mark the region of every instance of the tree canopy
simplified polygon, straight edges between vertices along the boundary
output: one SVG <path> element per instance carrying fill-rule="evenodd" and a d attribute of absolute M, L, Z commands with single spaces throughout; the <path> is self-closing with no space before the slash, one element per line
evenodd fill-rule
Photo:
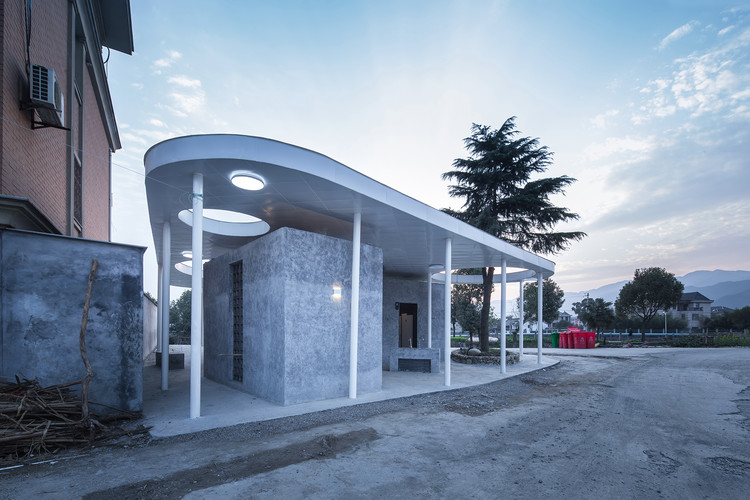
<path fill-rule="evenodd" d="M 186 335 L 190 334 L 191 326 L 191 290 L 189 289 L 183 292 L 179 298 L 170 303 L 169 317 L 170 333 L 177 335 Z"/>
<path fill-rule="evenodd" d="M 463 331 L 469 333 L 471 342 L 473 343 L 473 335 L 479 333 L 481 322 L 482 296 L 482 285 L 468 284 L 454 284 L 451 293 L 452 320 L 453 324 L 458 323 L 461 327 Z M 477 274 L 478 269 L 458 269 L 455 274 L 461 274 L 468 275 Z"/>
<path fill-rule="evenodd" d="M 445 209 L 445 212 L 497 237 L 529 251 L 546 254 L 559 252 L 567 248 L 571 242 L 579 240 L 586 235 L 582 232 L 555 232 L 554 227 L 559 223 L 578 219 L 578 214 L 552 204 L 549 197 L 562 193 L 575 179 L 566 176 L 532 179 L 536 175 L 545 172 L 552 163 L 552 154 L 546 146 L 540 146 L 538 138 L 520 137 L 515 125 L 515 117 L 510 117 L 495 131 L 489 126 L 473 124 L 471 135 L 464 140 L 469 156 L 453 161 L 454 169 L 443 174 L 443 179 L 453 181 L 449 188 L 450 195 L 464 200 L 461 211 Z M 494 267 L 482 268 L 483 288 L 480 340 L 480 348 L 486 352 L 489 347 L 489 319 Z"/>
<path fill-rule="evenodd" d="M 678 304 L 684 289 L 683 284 L 676 279 L 674 275 L 659 266 L 635 270 L 634 279 L 623 286 L 615 303 L 616 312 L 618 316 L 638 316 L 642 321 L 642 340 L 645 341 L 645 331 L 646 325 L 659 311 L 665 311 Z"/>
<path fill-rule="evenodd" d="M 613 325 L 615 320 L 615 314 L 611 302 L 606 301 L 602 298 L 586 298 L 579 302 L 572 303 L 572 308 L 580 320 L 584 322 L 587 328 L 592 329 L 598 332 Z"/>
<path fill-rule="evenodd" d="M 709 329 L 724 330 L 736 329 L 737 330 L 742 330 L 750 328 L 750 306 L 746 306 L 742 308 L 729 311 L 723 311 L 710 317 L 705 319 L 703 323 L 703 326 Z"/>
<path fill-rule="evenodd" d="M 551 324 L 557 317 L 564 302 L 564 292 L 555 281 L 548 279 L 543 280 L 542 295 L 543 293 L 542 316 L 542 321 Z M 524 322 L 530 322 L 537 321 L 538 313 L 538 287 L 536 282 L 524 283 Z"/>

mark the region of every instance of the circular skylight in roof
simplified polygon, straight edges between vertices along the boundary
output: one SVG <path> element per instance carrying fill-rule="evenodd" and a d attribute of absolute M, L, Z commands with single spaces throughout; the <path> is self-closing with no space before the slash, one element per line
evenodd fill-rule
<path fill-rule="evenodd" d="M 255 191 L 263 189 L 265 185 L 265 181 L 258 175 L 254 173 L 245 171 L 238 172 L 234 172 L 231 176 L 231 180 L 232 184 L 239 188 L 244 190 Z"/>
<path fill-rule="evenodd" d="M 214 220 L 219 222 L 238 223 L 253 223 L 261 221 L 261 219 L 245 213 L 235 211 L 220 209 L 203 209 L 203 214 L 204 218 Z"/>
<path fill-rule="evenodd" d="M 192 260 L 184 260 L 186 261 L 179 262 L 174 265 L 175 269 L 180 272 L 187 275 L 192 275 Z M 210 260 L 208 259 L 203 259 L 202 262 L 204 264 Z"/>
<path fill-rule="evenodd" d="M 220 209 L 203 209 L 203 230 L 210 233 L 228 236 L 240 236 L 244 237 L 257 236 L 267 233 L 271 227 L 264 221 L 251 215 L 240 212 Z M 178 218 L 187 225 L 192 226 L 193 218 L 193 214 L 192 209 L 186 209 L 178 212 Z"/>

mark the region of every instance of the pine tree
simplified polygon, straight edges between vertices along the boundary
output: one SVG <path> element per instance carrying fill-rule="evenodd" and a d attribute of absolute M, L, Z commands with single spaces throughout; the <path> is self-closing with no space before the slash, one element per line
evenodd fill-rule
<path fill-rule="evenodd" d="M 535 175 L 546 171 L 552 163 L 552 154 L 546 146 L 540 146 L 538 138 L 520 137 L 515 125 L 515 117 L 510 117 L 495 131 L 488 126 L 472 124 L 472 135 L 464 140 L 470 157 L 454 160 L 453 165 L 454 169 L 443 174 L 443 179 L 454 181 L 449 187 L 449 195 L 465 199 L 461 211 L 446 210 L 445 212 L 510 243 L 535 253 L 552 254 L 566 249 L 570 242 L 580 240 L 586 235 L 582 232 L 555 232 L 554 228 L 557 223 L 579 219 L 578 214 L 552 204 L 549 199 L 552 195 L 560 193 L 575 180 L 567 176 L 533 179 Z M 485 352 L 489 350 L 489 317 L 494 267 L 482 268 L 483 292 L 480 338 L 480 349 Z"/>

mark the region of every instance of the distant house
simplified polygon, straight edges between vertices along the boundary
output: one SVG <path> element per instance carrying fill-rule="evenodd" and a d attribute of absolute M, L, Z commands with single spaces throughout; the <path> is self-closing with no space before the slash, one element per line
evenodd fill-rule
<path fill-rule="evenodd" d="M 564 311 L 563 311 L 559 313 L 557 322 L 562 322 L 571 323 L 572 321 L 572 316 L 571 314 Z"/>
<path fill-rule="evenodd" d="M 712 310 L 711 303 L 714 301 L 697 292 L 691 292 L 687 293 L 683 293 L 681 298 L 676 308 L 669 311 L 681 319 L 687 321 L 687 329 L 691 331 L 700 329 L 704 319 L 710 317 Z"/>
<path fill-rule="evenodd" d="M 506 330 L 509 332 L 515 332 L 519 330 L 519 318 L 511 316 L 506 316 Z"/>
<path fill-rule="evenodd" d="M 712 306 L 711 309 L 711 313 L 712 315 L 716 314 L 727 313 L 732 311 L 735 309 L 724 306 Z"/>

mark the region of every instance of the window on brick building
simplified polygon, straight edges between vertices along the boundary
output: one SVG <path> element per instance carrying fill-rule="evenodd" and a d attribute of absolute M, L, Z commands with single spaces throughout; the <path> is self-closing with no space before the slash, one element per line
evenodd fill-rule
<path fill-rule="evenodd" d="M 82 195 L 83 175 L 81 162 L 76 155 L 74 163 L 74 180 L 73 184 L 74 198 L 73 208 L 74 216 L 74 222 L 79 235 L 82 231 Z"/>
<path fill-rule="evenodd" d="M 84 107 L 85 69 L 86 52 L 85 45 L 82 38 L 78 38 L 76 43 L 73 78 L 74 97 L 72 104 L 73 121 L 72 119 L 73 163 L 71 175 L 72 179 L 72 195 L 73 229 L 76 236 L 84 236 L 83 202 L 84 164 L 84 142 L 85 120 Z"/>

